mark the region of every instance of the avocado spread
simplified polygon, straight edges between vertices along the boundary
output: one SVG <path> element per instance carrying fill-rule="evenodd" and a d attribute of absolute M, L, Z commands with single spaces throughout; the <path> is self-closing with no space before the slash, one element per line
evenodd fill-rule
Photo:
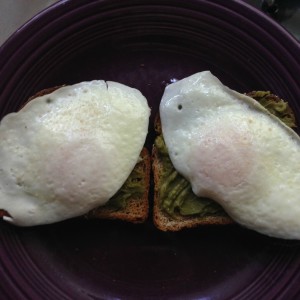
<path fill-rule="evenodd" d="M 143 169 L 138 166 L 136 166 L 133 170 L 128 178 L 123 185 L 119 190 L 107 203 L 104 207 L 108 208 L 112 210 L 119 210 L 125 208 L 128 199 L 137 198 L 142 198 L 144 192 L 144 188 L 145 186 L 143 180 Z"/>
<path fill-rule="evenodd" d="M 291 128 L 295 128 L 296 127 L 294 114 L 292 110 L 289 106 L 288 103 L 281 99 L 277 96 L 273 94 L 272 94 L 268 91 L 255 91 L 245 94 L 251 97 L 257 101 L 269 111 L 269 112 L 277 117 L 284 123 Z"/>
<path fill-rule="evenodd" d="M 199 216 L 222 215 L 226 216 L 225 212 L 220 205 L 210 199 L 197 197 L 193 192 L 190 183 L 176 171 L 172 164 L 168 154 L 168 151 L 161 133 L 156 139 L 155 143 L 162 166 L 162 170 L 160 176 L 160 181 L 161 183 L 159 188 L 160 202 L 161 209 L 162 209 L 175 219 L 179 216 Z"/>
<path fill-rule="evenodd" d="M 174 219 L 175 219 L 181 216 L 193 216 L 197 217 L 210 216 L 227 216 L 227 214 L 219 204 L 210 199 L 197 197 L 193 192 L 189 182 L 178 173 L 173 166 L 169 157 L 167 148 L 162 135 L 160 125 L 157 124 L 159 134 L 156 138 L 155 143 L 158 153 L 159 158 L 162 164 L 162 169 L 160 177 L 160 185 L 159 189 L 160 201 L 160 208 L 170 215 Z M 284 123 L 290 127 L 296 127 L 293 113 L 287 103 L 269 92 L 259 91 L 248 93 L 247 95 L 255 99 L 271 113 L 281 119 Z"/>

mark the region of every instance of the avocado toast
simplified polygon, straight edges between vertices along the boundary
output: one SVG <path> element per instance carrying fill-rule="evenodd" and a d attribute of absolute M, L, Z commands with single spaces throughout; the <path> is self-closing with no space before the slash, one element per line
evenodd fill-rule
<path fill-rule="evenodd" d="M 143 148 L 133 170 L 123 185 L 115 195 L 111 197 L 105 205 L 97 207 L 89 212 L 83 215 L 84 218 L 95 218 L 114 219 L 118 219 L 130 222 L 137 223 L 144 222 L 148 215 L 148 210 L 149 206 L 148 201 L 148 196 L 150 177 L 150 156 L 147 149 Z M 36 98 L 48 95 L 64 86 L 58 86 L 56 87 L 50 88 L 40 91 L 30 98 L 21 108 L 23 108 L 27 103 Z M 9 210 L 7 211 L 0 206 L 0 217 L 4 217 L 10 218 Z M 50 103 L 50 99 L 46 99 L 47 104 Z"/>
<path fill-rule="evenodd" d="M 190 185 L 187 180 L 180 175 L 174 168 L 169 157 L 167 148 L 163 138 L 159 116 L 157 116 L 155 123 L 155 128 L 157 135 L 152 151 L 154 182 L 155 184 L 154 197 L 153 221 L 157 228 L 164 231 L 177 231 L 185 228 L 189 228 L 204 225 L 218 225 L 233 224 L 234 222 L 226 213 L 218 203 L 206 198 L 199 198 L 193 193 Z M 296 127 L 294 114 L 288 104 L 277 96 L 265 91 L 254 91 L 246 94 L 256 100 L 273 114 L 281 119 L 287 125 L 292 128 Z"/>

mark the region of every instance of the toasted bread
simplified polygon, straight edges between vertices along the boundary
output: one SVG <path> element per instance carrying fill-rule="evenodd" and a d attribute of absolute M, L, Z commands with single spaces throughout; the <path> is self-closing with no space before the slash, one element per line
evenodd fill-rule
<path fill-rule="evenodd" d="M 131 173 L 127 180 L 117 193 L 110 199 L 106 205 L 98 207 L 87 213 L 82 217 L 89 219 L 116 219 L 136 223 L 142 223 L 148 218 L 149 206 L 148 196 L 150 183 L 151 159 L 149 152 L 146 148 L 143 148 L 140 155 L 140 159 Z M 27 103 L 36 98 L 42 96 L 49 94 L 63 86 L 57 86 L 55 87 L 49 88 L 39 91 L 20 107 L 21 110 Z M 121 193 L 125 193 L 124 191 L 127 187 L 126 196 L 126 200 L 123 201 L 122 205 L 111 205 L 112 200 L 116 199 Z M 128 183 L 136 182 L 139 186 L 138 193 L 134 189 L 130 189 L 128 194 Z M 8 212 L 0 208 L 0 218 L 6 216 L 10 216 Z"/>
<path fill-rule="evenodd" d="M 155 120 L 155 129 L 157 136 L 152 151 L 152 164 L 154 180 L 154 195 L 153 222 L 157 228 L 163 231 L 178 231 L 187 228 L 196 227 L 202 225 L 221 225 L 234 224 L 234 222 L 225 212 L 221 207 L 216 207 L 215 211 L 207 213 L 205 212 L 192 215 L 184 216 L 175 211 L 172 215 L 166 211 L 162 205 L 162 193 L 164 193 L 162 186 L 165 184 L 164 171 L 165 160 L 169 160 L 169 165 L 166 166 L 173 168 L 171 174 L 177 178 L 180 178 L 181 182 L 187 182 L 181 175 L 176 172 L 169 158 L 166 148 L 165 149 L 160 120 L 158 115 Z M 269 92 L 254 91 L 247 94 L 247 95 L 255 99 L 268 109 L 272 113 L 281 119 L 285 123 L 292 128 L 296 127 L 294 114 L 286 102 Z M 199 203 L 204 201 L 204 205 L 211 205 L 213 201 L 205 198 L 198 198 Z M 158 142 L 164 146 L 165 152 L 160 150 L 158 146 Z M 185 188 L 191 190 L 189 183 L 185 183 L 187 187 Z"/>

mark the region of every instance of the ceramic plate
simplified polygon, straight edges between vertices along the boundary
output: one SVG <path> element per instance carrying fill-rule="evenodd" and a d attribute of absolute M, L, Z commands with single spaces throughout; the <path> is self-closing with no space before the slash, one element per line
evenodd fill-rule
<path fill-rule="evenodd" d="M 1 117 L 10 112 L 14 111 L 32 95 L 43 88 L 95 79 L 114 80 L 139 89 L 147 98 L 152 109 L 151 122 L 157 112 L 160 99 L 166 84 L 199 71 L 210 70 L 227 85 L 241 92 L 256 90 L 270 90 L 288 101 L 300 118 L 300 46 L 291 35 L 262 13 L 241 1 L 171 0 L 80 1 L 62 1 L 42 12 L 21 28 L 0 49 L 0 109 Z M 2 299 L 272 299 L 300 299 L 300 243 L 269 238 L 235 225 L 220 227 L 206 227 L 174 233 L 164 233 L 155 229 L 150 218 L 145 224 L 135 225 L 105 221 L 89 221 L 79 218 L 55 224 L 30 228 L 17 228 L 0 221 L 0 294 Z M 154 137 L 152 124 L 146 145 L 150 150 Z"/>

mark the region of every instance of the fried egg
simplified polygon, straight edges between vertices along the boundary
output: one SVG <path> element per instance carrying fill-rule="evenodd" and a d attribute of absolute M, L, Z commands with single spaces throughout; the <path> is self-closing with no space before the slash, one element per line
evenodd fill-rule
<path fill-rule="evenodd" d="M 2 119 L 0 126 L 0 208 L 5 210 L 9 215 L 4 217 L 5 221 L 22 226 L 30 226 L 51 223 L 60 221 L 81 215 L 98 206 L 104 205 L 121 187 L 137 163 L 147 135 L 150 110 L 145 97 L 137 90 L 116 82 L 94 80 L 60 88 L 51 93 L 31 100 L 19 112 L 9 114 Z"/>
<path fill-rule="evenodd" d="M 163 134 L 171 160 L 176 170 L 186 178 L 191 184 L 193 192 L 200 197 L 208 197 L 218 202 L 235 221 L 248 228 L 270 236 L 288 239 L 300 239 L 300 139 L 298 135 L 251 98 L 232 90 L 225 86 L 207 70 L 183 79 L 166 87 L 160 106 L 160 113 Z"/>

